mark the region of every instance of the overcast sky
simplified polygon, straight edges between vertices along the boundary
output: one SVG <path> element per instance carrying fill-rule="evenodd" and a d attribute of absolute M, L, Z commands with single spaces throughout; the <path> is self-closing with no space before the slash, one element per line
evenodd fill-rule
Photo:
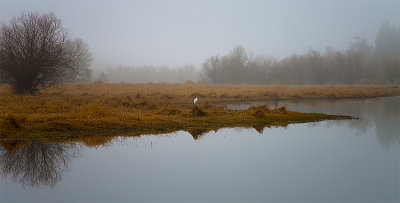
<path fill-rule="evenodd" d="M 109 65 L 156 65 L 181 66 L 185 64 L 193 64 L 199 67 L 206 58 L 217 54 L 224 55 L 236 45 L 241 45 L 252 55 L 266 55 L 281 58 L 291 55 L 295 53 L 300 54 L 307 52 L 309 48 L 323 50 L 327 45 L 339 50 L 345 50 L 356 36 L 366 38 L 370 43 L 374 43 L 377 31 L 382 23 L 386 21 L 397 27 L 400 23 L 400 0 L 394 1 L 381 0 L 371 1 L 326 0 L 318 1 L 305 0 L 267 1 L 229 1 L 207 0 L 192 1 L 186 0 L 108 1 L 80 0 L 0 0 L 0 17 L 2 22 L 8 22 L 12 17 L 20 15 L 23 11 L 54 12 L 63 22 L 64 27 L 68 28 L 72 36 L 82 38 L 89 46 L 94 58 L 94 68 L 103 68 Z"/>

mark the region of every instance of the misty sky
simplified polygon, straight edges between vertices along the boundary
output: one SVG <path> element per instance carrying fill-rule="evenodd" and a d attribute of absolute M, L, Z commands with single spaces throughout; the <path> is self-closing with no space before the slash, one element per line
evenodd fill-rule
<path fill-rule="evenodd" d="M 346 49 L 356 36 L 365 37 L 371 44 L 375 41 L 376 34 L 381 24 L 386 21 L 397 27 L 400 23 L 400 1 L 387 1 L 383 0 L 369 1 L 328 0 L 314 1 L 309 0 L 263 1 L 233 1 L 201 0 L 197 1 L 181 0 L 117 1 L 72 0 L 0 0 L 0 17 L 2 22 L 8 22 L 12 17 L 20 15 L 24 11 L 53 12 L 63 21 L 64 27 L 68 28 L 72 36 L 82 38 L 89 46 L 94 58 L 93 68 L 104 68 L 109 65 L 156 65 L 181 66 L 185 64 L 192 64 L 199 66 L 209 57 L 217 54 L 224 55 L 236 45 L 241 45 L 252 55 L 266 55 L 281 58 L 291 55 L 295 53 L 300 54 L 307 52 L 309 48 L 322 50 L 329 45 L 335 49 L 342 50 Z"/>

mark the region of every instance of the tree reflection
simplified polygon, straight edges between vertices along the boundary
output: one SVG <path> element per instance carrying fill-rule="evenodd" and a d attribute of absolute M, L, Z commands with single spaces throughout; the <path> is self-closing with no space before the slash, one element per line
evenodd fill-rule
<path fill-rule="evenodd" d="M 328 127 L 340 126 L 345 125 L 352 129 L 356 130 L 358 135 L 366 134 L 371 127 L 375 127 L 375 132 L 380 144 L 383 148 L 388 149 L 392 146 L 399 146 L 400 144 L 400 97 L 392 97 L 369 99 L 358 99 L 336 100 L 310 100 L 270 102 L 256 103 L 259 105 L 286 106 L 290 110 L 302 112 L 321 113 L 333 114 L 348 115 L 359 117 L 361 119 L 349 120 L 338 120 L 326 121 Z M 254 127 L 261 134 L 261 127 Z M 237 106 L 233 108 L 239 109 L 243 107 Z M 248 106 L 253 105 L 249 103 Z"/>
<path fill-rule="evenodd" d="M 23 186 L 34 187 L 34 186 L 38 187 L 41 185 L 53 187 L 62 179 L 62 173 L 66 170 L 71 159 L 76 157 L 80 154 L 76 143 L 57 143 L 43 142 L 35 140 L 31 141 L 23 141 L 22 145 L 19 141 L 2 142 L 0 149 L 0 171 L 3 177 L 10 176 L 13 181 L 21 183 Z"/>
<path fill-rule="evenodd" d="M 380 113 L 376 112 L 374 119 L 375 126 L 375 130 L 378 137 L 379 142 L 385 149 L 389 149 L 392 146 L 400 146 L 400 116 L 399 118 L 400 112 L 400 97 L 392 98 L 384 100 L 381 104 Z"/>
<path fill-rule="evenodd" d="M 400 129 L 399 125 L 400 123 L 400 119 L 396 119 L 378 120 L 378 118 L 375 122 L 375 129 L 379 142 L 384 149 L 389 149 L 392 145 L 393 147 L 397 146 L 400 146 Z"/>

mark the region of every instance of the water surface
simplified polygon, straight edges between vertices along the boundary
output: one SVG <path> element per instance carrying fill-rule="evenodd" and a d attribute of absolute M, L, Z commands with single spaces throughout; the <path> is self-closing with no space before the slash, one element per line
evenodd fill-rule
<path fill-rule="evenodd" d="M 288 109 L 307 112 L 319 112 L 359 116 L 358 120 L 327 121 L 304 124 L 294 124 L 284 128 L 226 128 L 204 133 L 200 130 L 190 133 L 182 131 L 161 135 L 146 135 L 139 137 L 118 137 L 103 145 L 96 146 L 86 145 L 81 142 L 28 141 L 0 148 L 0 171 L 1 175 L 0 194 L 0 202 L 17 202 L 21 201 L 40 202 L 76 201 L 91 202 L 247 202 L 400 202 L 400 151 L 399 110 L 400 96 L 375 99 L 335 101 L 304 101 L 272 103 L 267 104 L 279 106 L 286 105 Z M 230 108 L 245 108 L 247 104 L 232 104 Z"/>

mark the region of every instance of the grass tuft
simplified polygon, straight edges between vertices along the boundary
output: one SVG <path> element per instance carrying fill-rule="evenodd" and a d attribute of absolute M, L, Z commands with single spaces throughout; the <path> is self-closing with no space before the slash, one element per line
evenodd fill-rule
<path fill-rule="evenodd" d="M 191 111 L 190 115 L 196 117 L 206 116 L 208 113 L 199 106 L 198 105 L 194 105 L 191 110 Z"/>
<path fill-rule="evenodd" d="M 1 123 L 3 128 L 9 130 L 15 130 L 20 129 L 23 124 L 25 120 L 25 118 L 18 117 L 12 114 L 8 114 L 8 115 L 4 117 L 2 122 Z"/>
<path fill-rule="evenodd" d="M 286 106 L 281 106 L 283 107 L 279 107 L 277 110 L 282 113 L 286 114 L 288 111 L 287 112 Z"/>

